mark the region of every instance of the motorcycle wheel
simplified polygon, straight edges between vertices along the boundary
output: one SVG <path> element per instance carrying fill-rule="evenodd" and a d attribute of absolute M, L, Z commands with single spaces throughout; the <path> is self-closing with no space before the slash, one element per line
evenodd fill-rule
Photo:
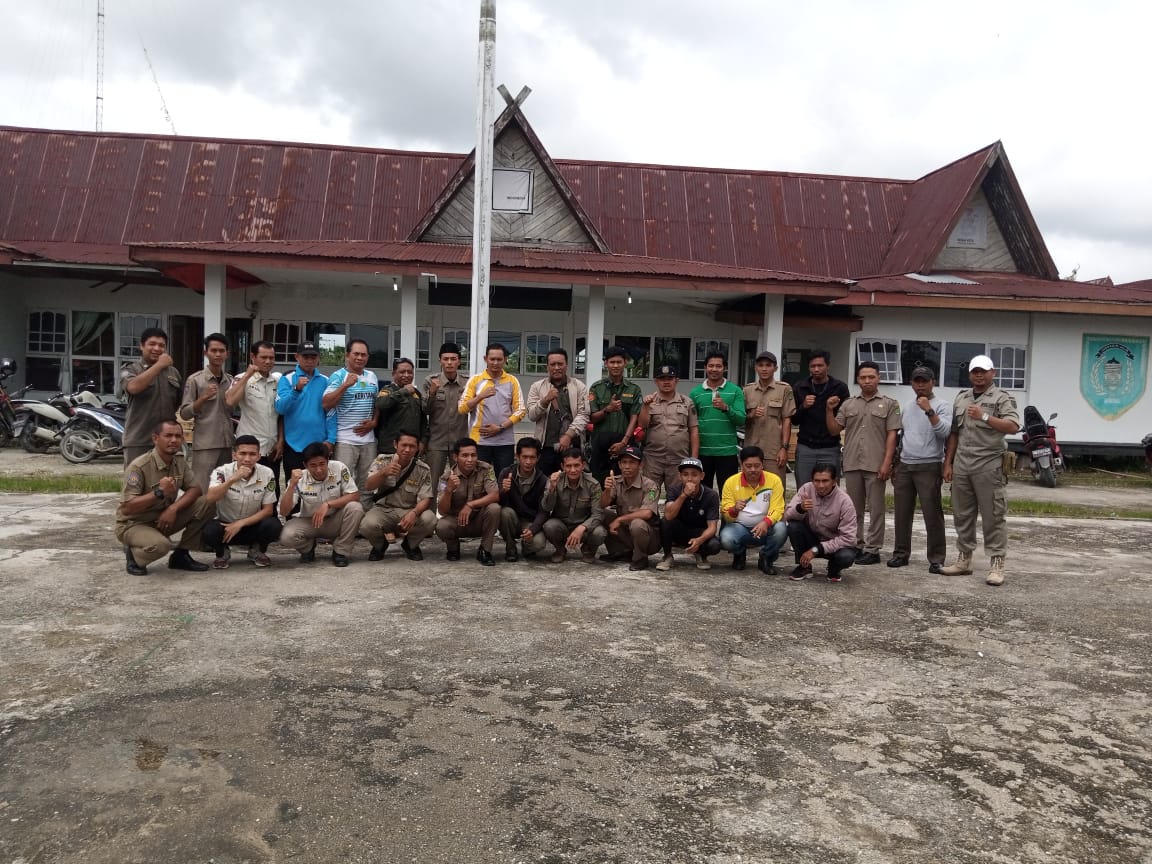
<path fill-rule="evenodd" d="M 1055 488 L 1057 484 L 1055 470 L 1051 467 L 1046 467 L 1039 470 L 1038 478 L 1041 484 L 1042 485 L 1048 488 Z"/>
<path fill-rule="evenodd" d="M 44 438 L 36 433 L 39 426 L 37 417 L 33 412 L 27 419 L 21 434 L 21 443 L 26 452 L 33 453 L 46 453 L 53 442 Z"/>
<path fill-rule="evenodd" d="M 91 461 L 99 452 L 100 435 L 94 430 L 86 427 L 76 427 L 66 432 L 60 442 L 60 452 L 64 459 L 74 464 L 81 464 Z"/>
<path fill-rule="evenodd" d="M 11 443 L 12 439 L 11 432 L 6 421 L 0 421 L 0 448 L 5 448 Z"/>

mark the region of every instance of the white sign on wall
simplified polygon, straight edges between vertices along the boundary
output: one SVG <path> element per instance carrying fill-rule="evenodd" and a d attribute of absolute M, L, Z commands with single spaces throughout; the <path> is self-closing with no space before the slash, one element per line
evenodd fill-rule
<path fill-rule="evenodd" d="M 971 204 L 965 210 L 948 240 L 947 246 L 953 248 L 973 248 L 984 249 L 987 245 L 987 228 L 988 212 L 986 207 L 981 204 Z"/>
<path fill-rule="evenodd" d="M 493 170 L 492 183 L 492 207 L 494 212 L 532 213 L 533 170 L 529 169 L 506 169 L 498 168 Z"/>

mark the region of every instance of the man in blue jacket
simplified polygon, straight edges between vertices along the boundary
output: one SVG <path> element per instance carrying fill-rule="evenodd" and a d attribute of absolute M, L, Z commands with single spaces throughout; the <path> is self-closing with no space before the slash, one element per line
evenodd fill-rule
<path fill-rule="evenodd" d="M 292 470 L 304 468 L 303 450 L 311 443 L 322 442 L 327 443 L 330 456 L 334 451 L 336 432 L 336 412 L 325 412 L 322 406 L 322 399 L 328 383 L 327 377 L 316 371 L 319 361 L 319 350 L 314 342 L 306 341 L 301 343 L 295 356 L 297 366 L 291 373 L 282 376 L 277 387 L 276 410 L 284 419 L 284 441 L 283 468 L 286 481 L 291 478 Z"/>

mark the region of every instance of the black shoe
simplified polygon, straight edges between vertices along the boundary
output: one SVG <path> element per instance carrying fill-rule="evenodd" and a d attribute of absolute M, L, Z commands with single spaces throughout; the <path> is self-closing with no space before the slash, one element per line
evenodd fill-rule
<path fill-rule="evenodd" d="M 408 544 L 407 539 L 402 541 L 401 546 L 407 559 L 411 561 L 422 561 L 424 557 L 422 552 L 419 547 L 410 547 Z"/>
<path fill-rule="evenodd" d="M 477 561 L 483 566 L 495 566 L 495 561 L 490 551 L 489 551 L 481 547 L 477 550 L 476 557 Z"/>
<path fill-rule="evenodd" d="M 928 573 L 936 575 L 942 575 L 943 565 L 937 562 L 935 563 L 931 563 L 928 569 Z"/>
<path fill-rule="evenodd" d="M 789 573 L 789 579 L 793 581 L 802 581 L 811 577 L 812 575 L 812 568 L 797 564 L 795 568 Z"/>
<path fill-rule="evenodd" d="M 854 562 L 857 565 L 872 565 L 879 564 L 881 559 L 878 553 L 859 551 L 856 556 Z"/>
<path fill-rule="evenodd" d="M 746 551 L 742 550 L 733 554 L 731 569 L 741 571 L 745 569 L 746 565 Z"/>
<path fill-rule="evenodd" d="M 648 558 L 643 558 L 631 562 L 628 569 L 631 571 L 640 571 L 648 569 L 650 562 Z"/>
<path fill-rule="evenodd" d="M 891 568 L 896 568 L 908 566 L 909 562 L 909 557 L 894 554 L 887 562 L 887 566 Z"/>
<path fill-rule="evenodd" d="M 347 567 L 349 564 L 349 557 L 334 551 L 332 554 L 332 562 L 335 567 Z"/>
<path fill-rule="evenodd" d="M 303 564 L 309 564 L 314 563 L 315 559 L 316 542 L 313 541 L 312 545 L 308 551 L 300 553 L 299 558 L 299 562 Z"/>
<path fill-rule="evenodd" d="M 448 548 L 446 555 L 446 561 L 461 561 L 461 555 L 459 547 L 455 548 Z"/>
<path fill-rule="evenodd" d="M 514 563 L 519 560 L 519 556 L 515 547 L 508 547 L 508 548 L 504 557 L 505 562 Z"/>
<path fill-rule="evenodd" d="M 124 546 L 126 561 L 126 570 L 129 575 L 138 576 L 148 575 L 146 567 L 139 565 L 135 560 L 130 546 Z"/>
<path fill-rule="evenodd" d="M 764 575 L 777 575 L 777 571 L 774 565 L 774 561 L 769 559 L 768 556 L 761 554 L 758 558 L 758 568 Z"/>
<path fill-rule="evenodd" d="M 370 552 L 368 559 L 370 561 L 379 561 L 383 559 L 386 552 L 390 545 L 387 539 L 384 539 L 380 545 L 373 546 Z"/>
<path fill-rule="evenodd" d="M 199 562 L 192 558 L 187 549 L 178 549 L 171 553 L 168 562 L 169 569 L 190 571 L 193 572 L 204 572 L 210 569 L 209 565 Z"/>
<path fill-rule="evenodd" d="M 623 552 L 621 553 L 604 553 L 599 556 L 599 560 L 603 562 L 618 562 L 630 559 L 630 552 Z"/>

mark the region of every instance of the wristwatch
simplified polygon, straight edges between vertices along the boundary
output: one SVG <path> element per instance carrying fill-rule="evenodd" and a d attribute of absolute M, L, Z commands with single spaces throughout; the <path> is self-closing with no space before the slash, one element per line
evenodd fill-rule
<path fill-rule="evenodd" d="M 931 408 L 923 412 L 927 415 L 926 416 L 930 418 L 936 415 L 936 413 L 933 408 L 932 410 Z"/>
<path fill-rule="evenodd" d="M 814 555 L 818 555 L 819 553 L 819 546 L 813 546 L 810 550 Z"/>
<path fill-rule="evenodd" d="M 986 412 L 984 412 L 981 418 L 983 422 L 987 422 L 989 420 L 989 416 L 991 416 Z"/>
<path fill-rule="evenodd" d="M 163 490 L 157 488 L 153 490 L 153 495 L 159 500 L 164 500 L 166 496 Z"/>

